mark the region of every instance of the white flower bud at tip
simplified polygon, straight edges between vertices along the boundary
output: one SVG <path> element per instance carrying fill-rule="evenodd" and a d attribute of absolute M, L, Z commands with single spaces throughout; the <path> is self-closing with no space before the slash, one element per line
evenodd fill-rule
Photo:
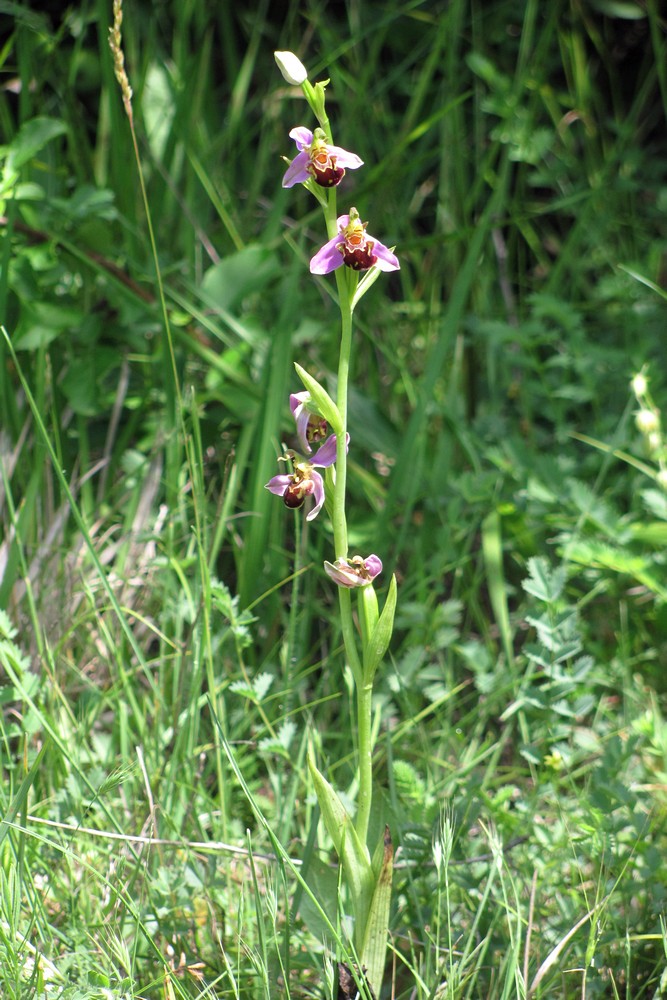
<path fill-rule="evenodd" d="M 299 86 L 303 84 L 308 78 L 308 73 L 304 66 L 295 54 L 289 51 L 275 51 L 274 57 L 278 66 L 286 82 L 292 85 Z"/>
<path fill-rule="evenodd" d="M 632 389 L 636 396 L 641 396 L 645 394 L 647 390 L 647 381 L 645 376 L 640 372 L 634 376 L 631 383 Z"/>
<path fill-rule="evenodd" d="M 646 437 L 646 445 L 650 453 L 654 454 L 660 451 L 662 447 L 662 437 L 659 431 L 654 431 L 647 434 Z"/>
<path fill-rule="evenodd" d="M 643 409 L 636 413 L 635 420 L 638 430 L 645 435 L 649 435 L 659 430 L 660 424 L 659 417 L 653 410 Z"/>

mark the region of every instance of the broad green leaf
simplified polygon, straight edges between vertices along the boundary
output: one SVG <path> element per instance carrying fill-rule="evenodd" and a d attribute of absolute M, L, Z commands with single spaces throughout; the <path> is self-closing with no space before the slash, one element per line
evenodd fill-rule
<path fill-rule="evenodd" d="M 331 942 L 330 927 L 336 924 L 338 910 L 339 886 L 339 870 L 328 861 L 315 856 L 311 858 L 304 876 L 306 882 L 317 902 L 317 906 L 308 894 L 303 894 L 299 907 L 299 916 L 310 933 L 321 940 Z"/>
<path fill-rule="evenodd" d="M 6 172 L 16 172 L 33 158 L 54 138 L 61 135 L 67 131 L 65 123 L 58 119 L 42 116 L 26 122 L 21 128 L 9 146 L 6 164 Z"/>
<path fill-rule="evenodd" d="M 397 587 L 395 574 L 392 578 L 383 610 L 364 651 L 364 678 L 366 683 L 370 683 L 388 647 L 392 636 L 397 597 Z"/>
<path fill-rule="evenodd" d="M 112 381 L 114 372 L 118 369 L 120 361 L 119 354 L 116 349 L 95 344 L 73 358 L 61 382 L 62 391 L 75 413 L 85 416 L 93 416 L 107 411 L 109 403 L 109 394 L 104 386 Z"/>
<path fill-rule="evenodd" d="M 73 330 L 78 330 L 82 328 L 85 320 L 85 315 L 81 310 L 71 306 L 47 301 L 43 302 L 25 302 L 21 320 L 16 329 L 14 339 L 14 346 L 16 350 L 33 350 L 46 346 L 65 331 L 69 334 Z"/>
<path fill-rule="evenodd" d="M 295 363 L 295 368 L 300 379 L 312 398 L 323 418 L 328 422 L 335 434 L 342 433 L 342 422 L 339 410 L 333 400 L 319 382 L 297 363 Z"/>
<path fill-rule="evenodd" d="M 279 271 L 279 265 L 276 255 L 271 251 L 258 245 L 250 245 L 237 252 L 225 257 L 207 270 L 201 284 L 202 291 L 210 304 L 221 310 L 233 310 L 243 298 L 251 294 L 257 294 Z"/>
<path fill-rule="evenodd" d="M 344 877 L 352 898 L 357 926 L 364 925 L 373 894 L 374 879 L 368 850 L 360 841 L 350 817 L 336 792 L 315 765 L 312 755 L 309 750 L 308 757 L 308 764 L 325 826 L 332 840 L 342 866 Z"/>
<path fill-rule="evenodd" d="M 373 855 L 373 870 L 377 871 L 375 887 L 366 925 L 361 954 L 361 964 L 366 970 L 367 977 L 376 995 L 380 996 L 386 956 L 393 870 L 393 846 L 388 825 Z"/>
<path fill-rule="evenodd" d="M 159 162 L 163 160 L 166 146 L 170 136 L 176 105 L 171 78 L 164 64 L 154 62 L 147 67 L 141 94 L 141 103 L 148 141 L 155 160 Z"/>

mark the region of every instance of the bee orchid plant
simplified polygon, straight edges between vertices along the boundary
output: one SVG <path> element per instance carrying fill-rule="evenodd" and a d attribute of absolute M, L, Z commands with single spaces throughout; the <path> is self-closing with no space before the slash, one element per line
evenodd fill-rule
<path fill-rule="evenodd" d="M 395 253 L 367 231 L 367 225 L 353 206 L 347 214 L 337 214 L 337 187 L 347 171 L 363 167 L 361 157 L 334 144 L 325 106 L 325 82 L 311 85 L 305 67 L 292 52 L 277 52 L 274 56 L 286 82 L 300 87 L 317 124 L 313 129 L 299 124 L 288 133 L 298 151 L 287 167 L 282 183 L 286 189 L 301 183 L 316 197 L 323 211 L 327 239 L 310 260 L 310 273 L 324 276 L 334 272 L 341 316 L 341 334 L 335 399 L 301 365 L 294 365 L 305 390 L 291 395 L 290 406 L 304 457 L 291 451 L 284 457 L 292 463 L 292 472 L 273 477 L 266 487 L 289 507 L 298 509 L 312 497 L 314 502 L 306 516 L 311 521 L 326 503 L 332 519 L 334 552 L 332 560 L 324 563 L 325 574 L 337 585 L 345 656 L 354 680 L 357 710 L 357 801 L 351 816 L 338 794 L 317 767 L 310 752 L 309 766 L 324 824 L 337 853 L 354 920 L 351 946 L 358 960 L 353 976 L 368 997 L 379 996 L 386 956 L 393 859 L 393 848 L 388 827 L 373 849 L 368 842 L 373 803 L 372 753 L 372 698 L 374 677 L 391 640 L 397 593 L 395 576 L 391 579 L 381 612 L 374 585 L 382 570 L 382 560 L 375 554 L 363 556 L 349 551 L 346 512 L 347 449 L 354 447 L 354 434 L 348 433 L 348 388 L 353 340 L 353 316 L 356 306 L 381 273 L 401 268 Z M 353 615 L 352 590 L 357 594 L 357 619 Z M 317 468 L 331 470 L 324 480 Z"/>

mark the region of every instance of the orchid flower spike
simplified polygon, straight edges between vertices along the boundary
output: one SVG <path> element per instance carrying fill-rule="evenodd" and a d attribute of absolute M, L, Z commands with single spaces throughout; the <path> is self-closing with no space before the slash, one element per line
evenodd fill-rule
<path fill-rule="evenodd" d="M 356 555 L 350 559 L 337 559 L 333 564 L 325 561 L 324 566 L 326 574 L 339 586 L 350 588 L 369 585 L 382 570 L 382 563 L 378 556 L 372 554 L 365 558 Z"/>
<path fill-rule="evenodd" d="M 360 221 L 359 212 L 351 207 L 349 215 L 343 215 L 338 218 L 338 234 L 328 241 L 315 255 L 310 262 L 310 271 L 314 274 L 327 274 L 344 264 L 356 271 L 366 270 L 374 266 L 385 272 L 400 269 L 400 264 L 393 252 L 372 236 L 366 233 L 367 224 Z"/>
<path fill-rule="evenodd" d="M 327 421 L 314 409 L 314 405 L 311 401 L 311 394 L 307 390 L 290 395 L 289 400 L 291 412 L 296 422 L 296 429 L 299 440 L 305 452 L 309 454 L 313 451 L 310 445 L 319 443 L 326 437 L 327 427 Z"/>
<path fill-rule="evenodd" d="M 310 460 L 295 461 L 293 473 L 274 476 L 264 487 L 274 494 L 282 497 L 286 507 L 296 509 L 302 507 L 307 496 L 312 495 L 316 504 L 307 515 L 306 520 L 313 520 L 319 513 L 324 503 L 325 497 L 324 480 L 316 468 L 326 468 L 334 464 L 336 457 L 336 437 L 332 434 Z M 294 452 L 287 452 L 284 460 L 297 458 Z M 349 433 L 346 437 L 346 446 L 349 446 Z"/>
<path fill-rule="evenodd" d="M 305 127 L 299 126 L 290 131 L 289 136 L 295 141 L 299 152 L 288 168 L 281 183 L 284 188 L 292 188 L 295 184 L 305 182 L 312 178 L 318 185 L 329 188 L 339 184 L 345 173 L 345 169 L 356 169 L 363 165 L 363 161 L 355 154 L 326 142 L 325 132 L 320 128 L 316 128 L 314 132 Z"/>

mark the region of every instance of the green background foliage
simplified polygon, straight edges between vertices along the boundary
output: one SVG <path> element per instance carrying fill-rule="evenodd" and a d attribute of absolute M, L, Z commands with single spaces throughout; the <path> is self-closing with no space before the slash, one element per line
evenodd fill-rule
<path fill-rule="evenodd" d="M 326 91 L 335 140 L 364 158 L 364 169 L 346 175 L 339 194 L 401 258 L 401 272 L 383 276 L 358 307 L 350 405 L 349 520 L 354 551 L 378 553 L 399 582 L 396 632 L 377 682 L 376 799 L 372 843 L 388 822 L 397 848 L 386 997 L 658 997 L 665 988 L 666 577 L 667 497 L 658 480 L 665 444 L 650 449 L 634 424 L 630 378 L 646 364 L 655 405 L 665 408 L 666 35 L 658 3 L 484 2 L 290 3 L 129 2 L 124 9 L 123 42 L 154 251 L 129 127 L 108 46 L 110 2 L 1 4 L 0 171 L 0 422 L 0 993 L 7 998 L 334 996 L 331 953 L 349 962 L 331 846 L 322 834 L 305 755 L 309 742 L 331 784 L 354 799 L 351 684 L 344 668 L 333 586 L 320 569 L 332 548 L 326 516 L 309 525 L 264 490 L 283 447 L 296 445 L 286 397 L 299 389 L 295 360 L 333 392 L 338 333 L 333 281 L 310 278 L 306 263 L 325 238 L 310 194 L 280 187 L 292 126 L 311 126 L 302 97 L 275 70 L 274 49 L 294 49 Z"/>

